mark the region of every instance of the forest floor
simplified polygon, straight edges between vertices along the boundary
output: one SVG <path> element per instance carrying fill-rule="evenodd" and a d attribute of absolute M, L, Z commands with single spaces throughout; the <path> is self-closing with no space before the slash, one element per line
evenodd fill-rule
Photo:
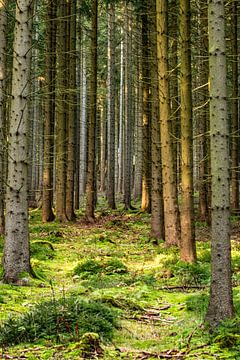
<path fill-rule="evenodd" d="M 204 319 L 208 299 L 210 272 L 209 230 L 205 224 L 200 222 L 196 223 L 198 263 L 191 265 L 185 264 L 179 260 L 178 248 L 166 249 L 163 243 L 157 244 L 150 237 L 150 217 L 146 214 L 120 211 L 110 212 L 102 207 L 98 210 L 96 223 L 90 225 L 85 223 L 80 212 L 76 222 L 68 224 L 51 223 L 41 224 L 40 211 L 32 210 L 30 214 L 31 249 L 31 262 L 38 279 L 23 278 L 19 286 L 0 284 L 0 319 L 3 324 L 10 318 L 17 319 L 34 311 L 35 304 L 41 304 L 48 300 L 54 303 L 59 299 L 65 299 L 72 295 L 74 299 L 80 298 L 87 301 L 99 301 L 113 311 L 117 318 L 117 324 L 107 340 L 102 339 L 85 354 L 81 348 L 82 340 L 79 329 L 75 328 L 74 336 L 68 333 L 68 324 L 65 324 L 66 334 L 58 333 L 48 336 L 43 334 L 38 338 L 37 325 L 35 331 L 35 341 L 25 342 L 10 346 L 13 328 L 5 329 L 5 333 L 9 332 L 9 342 L 1 339 L 0 359 L 80 359 L 85 358 L 110 360 L 117 359 L 240 359 L 240 326 L 238 321 L 231 321 L 220 327 L 218 333 L 210 335 L 204 324 Z M 232 231 L 234 302 L 237 314 L 240 310 L 240 224 L 238 218 L 234 218 Z M 51 320 L 46 306 L 45 311 L 46 323 Z M 17 330 L 19 335 L 24 328 L 24 323 Z M 2 238 L 0 252 L 4 246 Z"/>

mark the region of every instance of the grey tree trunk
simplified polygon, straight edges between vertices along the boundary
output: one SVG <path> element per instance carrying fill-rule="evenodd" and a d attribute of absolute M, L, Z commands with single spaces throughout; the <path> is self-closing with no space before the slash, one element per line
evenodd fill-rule
<path fill-rule="evenodd" d="M 66 38 L 67 34 L 66 23 L 66 4 L 65 0 L 60 0 L 58 4 L 57 40 L 56 48 L 57 52 L 57 68 L 56 91 L 56 125 L 55 129 L 56 133 L 56 216 L 59 221 L 63 222 L 67 220 L 66 213 L 66 131 L 67 133 L 66 124 L 67 115 L 66 102 L 66 81 L 67 77 L 66 68 L 66 44 L 67 46 Z"/>
<path fill-rule="evenodd" d="M 231 158 L 232 162 L 231 167 L 231 187 L 232 191 L 231 196 L 231 208 L 235 211 L 239 209 L 239 110 L 238 77 L 239 70 L 238 69 L 238 31 L 238 1 L 234 0 L 231 5 L 232 15 L 231 19 L 232 23 L 232 28 L 231 26 L 232 34 L 231 44 L 232 60 L 232 111 L 231 148 Z"/>
<path fill-rule="evenodd" d="M 86 186 L 87 152 L 87 76 L 86 51 L 84 41 L 85 37 L 83 32 L 81 50 L 81 76 L 80 109 L 81 113 L 80 114 L 80 156 L 80 162 L 79 166 L 80 170 L 79 183 L 79 192 L 81 198 L 85 194 Z"/>
<path fill-rule="evenodd" d="M 193 139 L 192 116 L 192 93 L 191 70 L 190 28 L 190 0 L 180 0 L 180 52 L 181 57 L 180 72 L 180 83 L 181 105 L 181 191 L 182 195 L 181 204 L 181 233 L 180 254 L 181 260 L 191 263 L 196 261 L 196 250 L 195 239 L 194 216 L 193 193 Z"/>
<path fill-rule="evenodd" d="M 107 192 L 108 204 L 111 209 L 116 209 L 115 196 L 115 85 L 115 23 L 115 7 L 113 3 L 110 3 L 108 7 L 108 90 L 108 128 L 108 166 L 108 181 L 107 185 L 108 187 Z"/>
<path fill-rule="evenodd" d="M 4 205 L 4 195 L 5 191 L 4 187 L 5 173 L 4 158 L 5 160 L 5 151 L 6 145 L 4 141 L 4 135 L 6 123 L 5 119 L 6 113 L 5 104 L 6 106 L 6 46 L 7 42 L 6 37 L 7 16 L 6 12 L 7 0 L 1 0 L 0 3 L 0 234 L 4 233 L 5 224 Z"/>
<path fill-rule="evenodd" d="M 143 97 L 142 102 L 142 113 L 143 117 L 142 128 L 143 133 L 142 140 L 143 155 L 142 162 L 142 195 L 141 210 L 151 212 L 151 128 L 150 105 L 150 59 L 149 52 L 150 48 L 149 43 L 149 1 L 144 0 L 146 1 L 142 1 L 141 27 L 142 35 L 142 93 Z"/>
<path fill-rule="evenodd" d="M 8 173 L 6 197 L 6 235 L 5 239 L 3 260 L 4 272 L 4 281 L 11 283 L 15 283 L 23 272 L 31 273 L 30 260 L 29 242 L 27 185 L 28 175 L 28 147 L 29 111 L 28 107 L 30 88 L 31 53 L 32 39 L 32 12 L 33 0 L 18 0 L 18 6 L 16 6 L 16 19 L 14 32 L 12 88 L 10 117 L 9 134 L 8 161 Z"/>
<path fill-rule="evenodd" d="M 210 135 L 212 191 L 212 232 L 211 255 L 211 275 L 210 298 L 206 319 L 210 324 L 211 327 L 216 327 L 221 321 L 233 317 L 233 305 L 231 275 L 231 257 L 229 209 L 230 205 L 229 182 L 229 133 L 227 117 L 227 91 L 226 86 L 227 82 L 226 65 L 225 23 L 224 4 L 224 0 L 211 0 L 208 5 L 209 56 L 210 106 Z"/>
<path fill-rule="evenodd" d="M 43 183 L 42 206 L 42 221 L 45 222 L 53 221 L 55 217 L 52 209 L 53 207 L 53 176 L 54 154 L 54 135 L 55 113 L 55 92 L 56 70 L 56 22 L 52 19 L 56 19 L 57 7 L 54 0 L 48 0 L 47 7 L 47 18 L 46 39 L 47 49 L 45 61 L 46 61 L 46 72 L 45 77 L 46 81 L 45 88 L 45 99 L 44 134 L 44 149 L 43 154 L 44 158 L 43 171 Z"/>
<path fill-rule="evenodd" d="M 73 221 L 76 216 L 74 212 L 74 183 L 75 165 L 76 143 L 76 102 L 77 98 L 76 97 L 76 0 L 71 0 L 68 5 L 69 9 L 69 53 L 68 57 L 69 61 L 69 70 L 68 93 L 67 97 L 68 101 L 68 130 L 67 158 L 66 193 L 66 213 L 68 221 Z"/>
<path fill-rule="evenodd" d="M 131 201 L 132 174 L 132 145 L 133 141 L 132 136 L 132 121 L 133 123 L 132 114 L 132 108 L 131 104 L 132 98 L 132 33 L 131 22 L 132 18 L 131 13 L 131 8 L 126 3 L 125 20 L 126 42 L 125 65 L 125 91 L 124 95 L 125 111 L 125 138 L 124 161 L 124 199 L 125 209 L 132 208 Z"/>
<path fill-rule="evenodd" d="M 161 157 L 160 130 L 159 117 L 160 117 L 158 95 L 158 74 L 157 51 L 156 19 L 156 4 L 155 0 L 151 0 L 150 5 L 150 15 L 149 19 L 150 33 L 150 44 L 151 64 L 150 68 L 151 84 L 151 119 L 152 117 L 151 126 L 151 136 L 152 140 L 151 153 L 152 164 L 151 168 L 152 172 L 151 201 L 151 235 L 157 240 L 164 239 L 164 220 L 163 203 L 162 180 Z"/>
<path fill-rule="evenodd" d="M 119 153 L 118 160 L 118 175 L 119 173 L 118 182 L 118 192 L 121 193 L 123 192 L 124 174 L 124 120 L 124 99 L 125 91 L 124 93 L 125 88 L 124 77 L 124 56 L 125 54 L 124 49 L 125 39 L 121 40 L 120 51 L 120 80 L 119 101 L 119 138 L 118 155 Z M 121 34 L 123 34 L 123 31 L 121 31 Z"/>
<path fill-rule="evenodd" d="M 95 195 L 96 173 L 95 169 L 96 159 L 96 155 L 95 136 L 96 132 L 97 110 L 97 48 L 97 44 L 98 12 L 98 0 L 93 0 L 91 10 L 92 8 L 92 18 L 91 41 L 91 67 L 89 97 L 90 106 L 89 113 L 89 120 L 87 145 L 88 149 L 87 166 L 86 194 L 86 209 L 85 214 L 87 221 L 91 222 L 94 221 L 95 201 Z"/>

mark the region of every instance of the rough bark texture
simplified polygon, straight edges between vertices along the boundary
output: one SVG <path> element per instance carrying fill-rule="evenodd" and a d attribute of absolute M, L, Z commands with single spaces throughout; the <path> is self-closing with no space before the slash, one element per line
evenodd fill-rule
<path fill-rule="evenodd" d="M 151 132 L 152 144 L 151 149 L 152 167 L 152 175 L 151 198 L 151 235 L 157 239 L 164 239 L 164 224 L 163 203 L 162 184 L 161 161 L 160 133 L 159 112 L 158 89 L 158 77 L 157 75 L 158 71 L 157 56 L 156 21 L 156 4 L 155 0 L 151 0 L 150 16 L 150 36 L 151 62 L 150 70 L 151 84 L 151 115 L 152 119 L 151 126 Z"/>
<path fill-rule="evenodd" d="M 55 111 L 55 79 L 56 73 L 55 69 L 56 65 L 56 57 L 55 53 L 56 49 L 56 20 L 56 12 L 57 8 L 54 0 L 49 0 L 47 4 L 47 15 L 46 44 L 47 45 L 46 60 L 45 87 L 45 105 L 44 128 L 44 153 L 43 184 L 42 207 L 42 221 L 44 222 L 53 221 L 55 217 L 52 209 L 53 205 L 53 168 L 54 146 L 54 133 Z"/>
<path fill-rule="evenodd" d="M 209 115 L 208 92 L 208 49 L 207 26 L 207 7 L 202 8 L 202 1 L 197 1 L 198 9 L 198 15 L 199 19 L 198 24 L 198 33 L 200 40 L 200 46 L 198 52 L 199 56 L 198 65 L 198 79 L 197 86 L 200 88 L 196 95 L 198 102 L 197 104 L 198 108 L 195 113 L 196 122 L 198 139 L 197 140 L 197 149 L 198 173 L 199 206 L 198 207 L 200 221 L 209 221 L 210 211 L 208 202 L 209 180 L 209 138 L 208 134 L 209 128 Z"/>
<path fill-rule="evenodd" d="M 119 193 L 123 193 L 124 175 L 123 176 L 124 170 L 124 93 L 124 60 L 124 56 L 125 54 L 124 49 L 124 45 L 125 41 L 122 38 L 121 42 L 120 51 L 120 80 L 119 101 L 119 144 L 118 151 L 119 155 L 118 160 L 118 175 L 119 173 L 118 182 L 118 191 Z M 124 31 L 121 31 L 121 35 L 123 35 L 122 32 Z"/>
<path fill-rule="evenodd" d="M 132 174 L 132 141 L 133 143 L 132 135 L 133 131 L 132 125 L 133 121 L 132 116 L 132 109 L 131 105 L 132 99 L 132 68 L 131 70 L 132 62 L 132 33 L 131 22 L 132 18 L 131 13 L 131 9 L 126 3 L 125 20 L 125 35 L 126 39 L 125 58 L 125 91 L 124 95 L 125 111 L 125 138 L 124 161 L 124 199 L 125 209 L 131 208 L 131 196 Z"/>
<path fill-rule="evenodd" d="M 231 19 L 232 21 L 232 37 L 231 41 L 232 53 L 232 109 L 231 144 L 231 158 L 232 162 L 231 167 L 231 187 L 232 191 L 231 198 L 231 206 L 233 210 L 239 210 L 239 112 L 238 105 L 239 107 L 238 86 L 238 63 L 237 59 L 238 55 L 238 10 L 237 5 L 238 1 L 234 0 L 231 5 L 232 15 Z"/>
<path fill-rule="evenodd" d="M 231 281 L 231 256 L 229 210 L 230 201 L 229 186 L 229 134 L 227 118 L 226 63 L 225 25 L 224 6 L 224 0 L 210 0 L 208 7 L 209 54 L 210 108 L 210 124 L 211 156 L 212 160 L 211 165 L 212 187 L 212 232 L 211 255 L 211 274 L 210 299 L 207 313 L 206 320 L 210 322 L 211 327 L 217 326 L 219 322 L 233 316 L 232 284 Z"/>
<path fill-rule="evenodd" d="M 72 0 L 68 2 L 69 12 L 69 53 L 68 57 L 69 61 L 69 78 L 67 95 L 68 111 L 68 130 L 67 159 L 67 166 L 66 189 L 66 216 L 69 221 L 73 221 L 76 217 L 74 211 L 74 181 L 75 165 L 76 143 L 76 99 L 76 34 L 76 0 Z"/>
<path fill-rule="evenodd" d="M 97 84 L 97 27 L 98 23 L 97 18 L 98 0 L 92 0 L 92 23 L 91 46 L 91 67 L 90 88 L 89 99 L 90 107 L 89 111 L 88 132 L 88 137 L 87 141 L 88 145 L 87 164 L 87 170 L 86 193 L 86 208 L 85 215 L 87 220 L 91 222 L 94 220 L 95 198 L 95 163 L 96 157 L 95 136 L 96 128 L 97 106 L 96 102 Z"/>
<path fill-rule="evenodd" d="M 169 246 L 179 244 L 180 238 L 178 210 L 176 189 L 175 182 L 173 164 L 172 141 L 170 133 L 171 132 L 170 115 L 169 83 L 168 80 L 168 60 L 167 56 L 168 54 L 167 31 L 167 2 L 164 0 L 160 0 L 156 2 L 157 6 L 157 43 L 158 63 L 159 85 L 160 117 L 161 146 L 162 164 L 163 199 L 164 201 L 164 213 L 165 235 L 166 246 Z"/>
<path fill-rule="evenodd" d="M 5 93 L 6 87 L 6 33 L 7 17 L 6 12 L 7 0 L 1 0 L 0 3 L 0 234 L 4 233 L 5 224 L 4 207 L 4 193 L 5 191 L 4 186 L 5 168 L 4 164 L 5 152 L 4 150 L 6 146 L 4 143 L 4 131 L 6 123 L 5 118 L 6 113 L 5 109 L 6 97 Z"/>
<path fill-rule="evenodd" d="M 142 103 L 142 113 L 143 117 L 142 130 L 143 134 L 142 141 L 143 154 L 142 163 L 142 197 L 141 210 L 151 212 L 151 129 L 150 106 L 150 59 L 149 52 L 150 48 L 149 43 L 149 10 L 148 1 L 144 0 L 142 3 L 141 24 L 142 34 L 142 94 L 143 98 Z"/>
<path fill-rule="evenodd" d="M 116 87 L 115 80 L 115 7 L 113 3 L 110 3 L 108 9 L 108 117 L 108 179 L 108 186 L 107 195 L 109 207 L 112 209 L 116 209 L 115 196 L 115 85 Z"/>
<path fill-rule="evenodd" d="M 191 66 L 190 33 L 190 0 L 180 0 L 180 54 L 181 58 L 180 73 L 181 114 L 181 217 L 181 233 L 180 254 L 181 260 L 191 263 L 196 260 L 196 249 L 195 240 L 194 219 L 193 196 L 193 140 L 192 117 L 192 111 Z"/>
<path fill-rule="evenodd" d="M 6 197 L 6 234 L 4 246 L 3 264 L 4 268 L 4 281 L 9 282 L 16 282 L 23 271 L 31 273 L 30 260 L 29 241 L 28 218 L 27 182 L 28 162 L 28 116 L 29 112 L 28 105 L 28 98 L 30 90 L 31 47 L 32 31 L 32 0 L 18 0 L 16 8 L 16 19 L 14 32 L 12 88 L 10 117 L 9 134 L 8 161 L 8 173 Z"/>
<path fill-rule="evenodd" d="M 67 220 L 66 213 L 66 129 L 66 81 L 67 77 L 66 70 L 66 38 L 67 34 L 66 23 L 66 4 L 65 0 L 60 0 L 58 6 L 57 36 L 57 68 L 56 91 L 56 216 L 59 221 L 63 222 Z"/>

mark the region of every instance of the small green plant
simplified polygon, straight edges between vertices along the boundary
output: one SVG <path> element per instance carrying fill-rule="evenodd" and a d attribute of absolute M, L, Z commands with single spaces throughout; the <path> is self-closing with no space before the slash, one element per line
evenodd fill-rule
<path fill-rule="evenodd" d="M 1 346 L 15 344 L 26 342 L 33 342 L 39 339 L 52 339 L 58 341 L 79 339 L 78 338 L 87 332 L 93 332 L 98 334 L 102 339 L 109 340 L 112 336 L 114 328 L 117 324 L 117 312 L 107 306 L 99 301 L 95 301 L 91 300 L 87 301 L 75 296 L 71 296 L 66 298 L 64 297 L 58 300 L 54 298 L 52 300 L 39 303 L 31 310 L 18 317 L 10 317 L 0 325 L 0 342 Z"/>
<path fill-rule="evenodd" d="M 110 275 L 119 274 L 119 275 L 128 273 L 128 269 L 127 268 L 119 259 L 115 258 L 112 258 L 106 261 L 98 261 L 91 259 L 89 259 L 85 261 L 80 263 L 75 267 L 74 271 L 74 275 L 78 275 L 79 276 L 83 279 L 89 278 L 89 276 L 98 275 Z"/>
<path fill-rule="evenodd" d="M 208 284 L 210 279 L 210 270 L 208 265 L 198 262 L 191 264 L 180 261 L 179 261 L 174 265 L 173 265 L 171 270 L 172 270 L 174 275 L 179 281 L 179 282 L 182 286 L 201 285 Z"/>
<path fill-rule="evenodd" d="M 240 345 L 240 322 L 239 317 L 235 319 L 226 321 L 220 324 L 217 328 L 212 337 L 212 342 L 216 344 L 221 348 L 232 348 Z"/>

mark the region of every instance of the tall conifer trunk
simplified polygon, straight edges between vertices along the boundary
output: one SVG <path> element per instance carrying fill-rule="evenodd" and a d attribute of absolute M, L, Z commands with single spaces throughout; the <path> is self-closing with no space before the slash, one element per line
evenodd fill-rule
<path fill-rule="evenodd" d="M 193 141 L 192 116 L 191 71 L 190 29 L 190 0 L 180 0 L 180 52 L 181 56 L 180 75 L 181 110 L 181 232 L 180 255 L 182 260 L 190 263 L 196 261 L 196 250 L 195 241 L 194 220 L 193 197 Z"/>
<path fill-rule="evenodd" d="M 6 198 L 6 225 L 3 261 L 4 271 L 4 281 L 11 283 L 17 282 L 22 272 L 31 272 L 30 261 L 29 241 L 28 218 L 28 199 L 27 192 L 28 170 L 28 152 L 29 104 L 30 82 L 32 34 L 32 12 L 33 0 L 18 0 L 18 6 L 16 6 L 16 18 L 14 31 L 12 88 L 9 131 L 8 162 L 8 172 Z"/>
<path fill-rule="evenodd" d="M 6 35 L 7 15 L 6 11 L 7 1 L 5 0 L 1 0 L 0 3 L 0 234 L 4 233 L 5 224 L 4 205 L 4 195 L 5 191 L 4 187 L 5 169 L 4 163 L 5 155 L 5 150 L 4 150 L 6 146 L 4 136 L 5 129 L 6 123 L 5 119 L 6 113 L 5 105 L 6 103 L 6 41 Z"/>
<path fill-rule="evenodd" d="M 95 198 L 95 180 L 96 173 L 95 169 L 96 155 L 95 138 L 96 128 L 97 106 L 97 36 L 98 18 L 97 14 L 98 4 L 98 0 L 93 0 L 91 10 L 92 23 L 91 40 L 91 63 L 90 68 L 91 68 L 89 101 L 90 105 L 89 111 L 88 128 L 88 135 L 87 144 L 88 148 L 87 159 L 87 169 L 86 192 L 86 208 L 85 215 L 87 220 L 91 222 L 94 220 Z"/>
<path fill-rule="evenodd" d="M 142 94 L 143 98 L 142 107 L 142 113 L 143 117 L 142 128 L 143 133 L 142 142 L 143 153 L 142 164 L 142 197 L 141 210 L 151 212 L 151 128 L 150 105 L 150 59 L 149 52 L 150 48 L 149 43 L 149 2 L 145 0 L 142 3 L 141 23 L 142 35 Z"/>
<path fill-rule="evenodd" d="M 231 167 L 231 187 L 232 191 L 231 202 L 231 206 L 233 210 L 239 210 L 239 105 L 238 82 L 239 81 L 238 76 L 238 47 L 238 1 L 234 0 L 231 5 L 232 11 L 232 18 L 231 16 L 232 24 L 232 37 L 231 41 L 232 53 L 232 125 L 231 130 L 232 134 L 231 143 L 231 158 L 232 162 Z"/>
<path fill-rule="evenodd" d="M 221 321 L 233 317 L 233 305 L 231 275 L 231 256 L 229 208 L 230 204 L 229 181 L 229 133 L 227 117 L 227 91 L 226 87 L 227 83 L 226 60 L 225 27 L 224 0 L 210 0 L 208 6 L 209 55 L 210 116 L 210 136 L 212 191 L 212 225 L 211 260 L 211 275 L 210 298 L 206 319 L 210 322 L 211 327 L 216 327 Z"/>
<path fill-rule="evenodd" d="M 167 0 L 159 0 L 156 2 L 157 6 L 157 42 L 158 64 L 159 88 L 160 114 L 160 128 L 161 144 L 162 166 L 163 199 L 164 203 L 164 214 L 165 236 L 166 246 L 169 246 L 179 244 L 180 238 L 180 234 L 178 212 L 177 198 L 174 173 L 173 157 L 171 133 L 170 110 L 169 87 L 168 58 L 167 24 Z"/>
<path fill-rule="evenodd" d="M 58 220 L 62 222 L 67 220 L 66 213 L 66 140 L 67 142 L 66 135 L 67 131 L 66 124 L 67 115 L 66 110 L 66 83 L 67 77 L 66 68 L 67 70 L 66 61 L 66 47 L 67 43 L 66 39 L 67 35 L 66 20 L 66 0 L 59 0 L 58 7 L 57 37 L 57 43 L 56 47 L 57 51 L 57 68 L 56 91 L 56 216 Z"/>
<path fill-rule="evenodd" d="M 53 177 L 54 143 L 54 134 L 55 112 L 55 94 L 56 60 L 56 22 L 57 8 L 55 0 L 48 0 L 47 5 L 47 17 L 46 40 L 47 49 L 46 50 L 46 59 L 45 90 L 45 105 L 44 128 L 44 150 L 43 173 L 43 184 L 42 207 L 42 221 L 44 222 L 53 221 L 55 217 L 52 209 L 53 205 Z"/>
<path fill-rule="evenodd" d="M 115 7 L 113 3 L 110 3 L 108 7 L 108 153 L 108 188 L 107 195 L 109 207 L 112 209 L 116 209 L 115 196 L 115 86 L 116 88 L 115 79 Z"/>
<path fill-rule="evenodd" d="M 67 151 L 67 165 L 66 188 L 66 215 L 68 220 L 71 221 L 75 219 L 74 206 L 74 177 L 75 169 L 76 139 L 76 100 L 77 102 L 76 93 L 76 0 L 72 0 L 68 2 L 69 12 L 69 53 L 68 57 L 69 61 L 69 73 L 67 102 L 68 108 L 68 127 L 67 132 L 68 136 Z"/>

